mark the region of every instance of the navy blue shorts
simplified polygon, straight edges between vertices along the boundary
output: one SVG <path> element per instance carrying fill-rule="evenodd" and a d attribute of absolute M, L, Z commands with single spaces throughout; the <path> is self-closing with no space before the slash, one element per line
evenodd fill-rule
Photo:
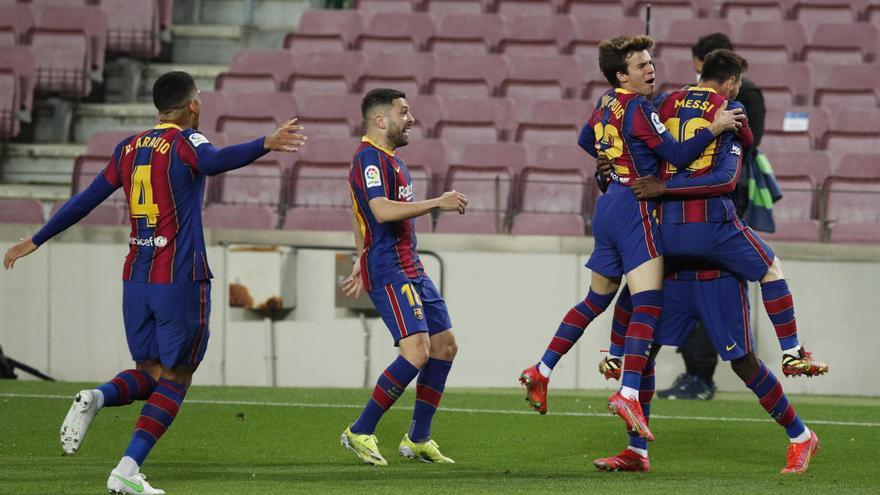
<path fill-rule="evenodd" d="M 772 264 L 775 257 L 773 250 L 763 240 L 759 235 L 738 219 L 731 222 L 687 223 L 683 224 L 665 223 L 659 225 L 665 251 L 668 256 L 678 256 L 699 258 L 749 281 L 758 281 L 762 279 Z"/>
<path fill-rule="evenodd" d="M 211 306 L 211 284 L 209 280 L 169 284 L 151 284 L 127 281 L 123 283 L 123 314 L 128 345 L 134 361 L 159 360 L 164 368 L 174 368 L 184 365 L 198 365 L 204 357 L 210 334 L 208 324 Z"/>
<path fill-rule="evenodd" d="M 429 277 L 423 276 L 419 279 L 410 279 L 401 273 L 392 282 L 384 286 L 373 288 L 369 293 L 370 298 L 390 332 L 396 347 L 401 339 L 418 332 L 428 332 L 431 336 L 447 330 L 452 327 L 447 307 L 445 302 Z"/>
<path fill-rule="evenodd" d="M 713 346 L 723 360 L 728 361 L 743 357 L 754 348 L 753 336 L 750 329 L 749 308 L 746 283 L 740 279 L 732 276 L 725 276 L 717 279 L 704 281 L 690 280 L 665 280 L 663 286 L 663 309 L 654 336 L 654 344 L 679 347 L 685 343 L 698 321 L 703 322 Z"/>
<path fill-rule="evenodd" d="M 630 188 L 611 183 L 607 192 L 599 198 L 592 226 L 595 242 L 594 250 L 586 265 L 592 271 L 610 278 L 615 278 L 629 272 L 646 262 L 663 255 L 659 231 L 654 215 L 654 202 L 636 200 Z"/>

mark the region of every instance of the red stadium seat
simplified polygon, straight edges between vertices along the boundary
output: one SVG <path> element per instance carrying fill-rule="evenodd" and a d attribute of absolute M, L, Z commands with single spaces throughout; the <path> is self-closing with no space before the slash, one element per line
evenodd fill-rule
<path fill-rule="evenodd" d="M 859 20 L 860 13 L 865 11 L 869 3 L 874 3 L 870 0 L 789 0 L 791 7 L 790 15 L 804 24 L 810 30 L 823 23 L 843 23 L 852 25 Z"/>
<path fill-rule="evenodd" d="M 298 94 L 337 94 L 351 92 L 356 92 L 358 82 L 365 72 L 365 64 L 364 55 L 359 52 L 316 52 L 305 55 L 295 55 L 293 59 L 293 70 L 287 82 L 287 89 Z"/>
<path fill-rule="evenodd" d="M 78 193 L 87 188 L 99 173 L 103 171 L 112 158 L 112 150 L 106 154 L 88 154 L 78 156 L 75 161 L 71 181 L 71 195 Z M 105 204 L 125 205 L 127 201 L 123 190 L 119 187 L 105 202 Z"/>
<path fill-rule="evenodd" d="M 269 93 L 244 93 L 228 95 L 225 102 L 225 109 L 217 121 L 216 130 L 224 132 L 227 136 L 234 135 L 238 138 L 253 139 L 274 131 L 279 125 L 296 116 L 297 112 L 295 101 L 291 93 L 271 92 Z M 238 139 L 231 139 L 230 142 L 238 142 Z"/>
<path fill-rule="evenodd" d="M 445 176 L 448 168 L 446 156 L 446 149 L 444 141 L 429 139 L 410 140 L 408 145 L 397 150 L 399 156 L 403 159 L 410 171 L 413 180 L 415 200 L 425 199 L 436 196 L 443 192 L 434 187 L 435 183 L 439 184 Z"/>
<path fill-rule="evenodd" d="M 530 106 L 526 114 L 520 121 L 516 130 L 515 140 L 528 143 L 554 143 L 574 145 L 577 141 L 580 129 L 590 116 L 594 107 L 593 103 L 581 100 L 572 101 L 560 100 L 536 100 Z"/>
<path fill-rule="evenodd" d="M 493 234 L 503 232 L 503 222 L 499 228 L 499 223 L 495 213 L 485 212 L 471 212 L 469 209 L 466 215 L 459 215 L 453 212 L 445 212 L 440 214 L 437 218 L 434 228 L 434 233 L 480 234 Z"/>
<path fill-rule="evenodd" d="M 713 6 L 714 0 L 634 0 L 631 8 L 630 13 L 641 19 L 646 19 L 645 9 L 646 5 L 651 4 L 651 13 L 652 33 L 654 32 L 653 25 L 667 26 L 676 19 L 694 19 L 707 17 Z M 707 34 L 713 31 L 706 31 Z"/>
<path fill-rule="evenodd" d="M 624 16 L 631 2 L 627 1 L 613 0 L 561 0 L 560 5 L 561 12 L 570 14 L 577 18 L 598 17 L 612 19 L 619 19 Z M 630 31 L 622 31 L 618 34 L 630 34 Z M 643 28 L 642 30 L 636 32 L 644 32 Z M 629 18 L 635 20 L 635 18 Z"/>
<path fill-rule="evenodd" d="M 423 0 L 425 10 L 429 11 L 432 15 L 475 15 L 488 11 L 488 5 L 491 0 Z"/>
<path fill-rule="evenodd" d="M 215 203 L 253 206 L 258 205 L 272 206 L 277 209 L 282 197 L 282 165 L 276 160 L 272 160 L 271 155 L 246 166 L 215 177 L 212 181 L 211 203 Z"/>
<path fill-rule="evenodd" d="M 297 164 L 316 166 L 328 166 L 336 168 L 340 170 L 345 167 L 350 167 L 352 159 L 357 149 L 360 145 L 360 139 L 349 137 L 337 137 L 335 138 L 320 138 L 310 139 L 307 146 L 304 146 L 302 150 L 294 155 Z M 347 176 L 347 172 L 343 175 Z"/>
<path fill-rule="evenodd" d="M 585 233 L 585 226 L 583 217 L 579 214 L 567 213 L 553 214 L 555 213 L 531 213 L 523 212 L 516 215 L 513 219 L 510 232 L 511 235 L 546 235 L 569 236 L 583 236 Z"/>
<path fill-rule="evenodd" d="M 812 74 L 811 65 L 799 62 L 789 63 L 751 63 L 745 76 L 755 82 L 762 91 L 766 105 L 804 105 L 810 103 L 812 92 Z"/>
<path fill-rule="evenodd" d="M 240 49 L 233 55 L 228 72 L 220 74 L 217 79 L 217 89 L 239 89 L 260 87 L 262 91 L 281 91 L 286 89 L 287 81 L 294 69 L 294 58 L 290 52 L 279 50 L 266 50 Z M 231 87 L 227 87 L 230 78 L 236 81 L 231 83 Z M 272 87 L 276 89 L 267 89 Z"/>
<path fill-rule="evenodd" d="M 796 151 L 808 151 L 816 146 L 819 138 L 823 135 L 828 128 L 829 117 L 827 112 L 824 108 L 808 107 L 797 108 L 789 107 L 767 107 L 765 123 L 765 133 L 762 139 L 761 147 L 771 158 L 777 153 Z M 799 117 L 806 117 L 806 122 Z M 807 128 L 803 129 L 804 124 Z"/>
<path fill-rule="evenodd" d="M 725 18 L 735 23 L 740 23 L 750 21 L 767 21 L 778 22 L 784 20 L 787 14 L 787 8 L 784 2 L 780 2 L 776 0 L 720 0 L 720 17 Z"/>
<path fill-rule="evenodd" d="M 681 60 L 689 60 L 693 58 L 692 48 L 699 38 L 710 33 L 720 32 L 729 36 L 733 37 L 733 28 L 730 22 L 725 19 L 708 18 L 696 21 L 689 17 L 672 20 L 664 32 L 655 38 L 657 44 L 651 52 L 654 57 L 668 61 Z"/>
<path fill-rule="evenodd" d="M 777 176 L 778 183 L 783 192 L 783 198 L 773 205 L 773 218 L 776 225 L 776 233 L 761 233 L 762 238 L 769 240 L 816 242 L 820 241 L 820 223 L 815 214 L 816 200 L 815 196 L 816 188 L 814 182 L 807 177 L 793 177 Z"/>
<path fill-rule="evenodd" d="M 841 178 L 830 177 L 826 182 L 825 189 L 826 221 L 831 242 L 880 243 L 880 180 Z"/>
<path fill-rule="evenodd" d="M 574 55 L 586 62 L 598 73 L 598 45 L 603 40 L 626 34 L 631 35 L 644 33 L 644 23 L 640 19 L 634 18 L 602 16 L 598 12 L 585 16 L 576 16 L 574 37 L 571 43 L 570 50 Z M 591 8 L 596 4 L 590 4 Z"/>
<path fill-rule="evenodd" d="M 274 207 L 261 205 L 247 206 L 224 204 L 212 204 L 205 207 L 203 214 L 203 220 L 205 228 L 222 229 L 259 229 L 266 230 L 275 229 L 278 224 L 278 216 Z"/>
<path fill-rule="evenodd" d="M 362 122 L 360 106 L 361 100 L 360 95 L 303 95 L 295 98 L 296 115 L 299 119 L 299 123 L 305 127 L 305 132 L 310 138 L 315 137 L 347 137 L 361 134 L 361 126 Z"/>
<path fill-rule="evenodd" d="M 527 171 L 548 171 L 570 175 L 568 181 L 585 182 L 582 211 L 586 213 L 588 221 L 592 215 L 599 192 L 597 185 L 592 177 L 592 173 L 595 169 L 595 160 L 583 150 L 578 147 L 569 145 L 547 145 L 539 148 L 535 158 Z"/>
<path fill-rule="evenodd" d="M 523 143 L 487 143 L 483 144 L 466 144 L 459 160 L 450 166 L 463 165 L 469 167 L 478 167 L 509 171 L 511 175 L 519 174 L 528 164 L 528 149 Z"/>
<path fill-rule="evenodd" d="M 737 52 L 751 62 L 757 62 L 780 63 L 798 60 L 806 43 L 806 36 L 804 26 L 797 21 L 783 21 L 779 22 L 765 21 L 750 21 L 739 26 L 733 43 Z"/>
<path fill-rule="evenodd" d="M 421 51 L 426 45 L 428 40 L 434 33 L 434 22 L 430 15 L 425 13 L 411 13 L 390 12 L 373 16 L 368 25 L 367 29 L 355 39 L 355 48 L 365 52 L 388 53 L 411 53 Z"/>
<path fill-rule="evenodd" d="M 567 16 L 520 16 L 506 18 L 504 35 L 498 45 L 499 51 L 511 55 L 546 56 L 556 56 L 567 49 L 573 39 L 575 27 L 572 19 Z"/>
<path fill-rule="evenodd" d="M 842 177 L 876 179 L 880 179 L 880 154 L 846 154 L 842 156 L 838 167 L 833 176 Z"/>
<path fill-rule="evenodd" d="M 778 179 L 782 177 L 802 179 L 807 178 L 811 180 L 814 185 L 822 184 L 831 173 L 831 155 L 826 151 L 793 151 L 782 153 L 775 153 L 767 156 L 772 164 L 774 173 Z"/>
<path fill-rule="evenodd" d="M 572 98 L 581 87 L 581 76 L 578 71 L 578 64 L 576 58 L 569 56 L 550 57 L 516 56 L 507 56 L 508 64 L 508 72 L 500 88 L 500 95 L 521 99 L 555 99 Z"/>
<path fill-rule="evenodd" d="M 352 212 L 351 207 L 345 208 L 309 208 L 295 207 L 287 210 L 282 229 L 287 230 L 337 231 L 351 231 L 352 227 Z"/>
<path fill-rule="evenodd" d="M 111 156 L 115 150 L 116 147 L 122 140 L 135 134 L 134 132 L 128 131 L 103 131 L 94 133 L 90 138 L 87 148 L 86 154 L 91 155 L 98 155 Z"/>
<path fill-rule="evenodd" d="M 31 47 L 25 46 L 8 46 L 0 49 L 0 70 L 9 70 L 15 74 L 17 79 L 15 88 L 16 102 L 16 111 L 20 110 L 29 114 L 33 107 L 33 99 L 36 83 L 34 59 L 33 53 Z"/>
<path fill-rule="evenodd" d="M 841 24 L 823 23 L 818 25 L 813 32 L 807 45 L 804 50 L 804 57 L 808 62 L 831 63 L 829 64 L 870 62 L 875 59 L 878 46 L 878 28 L 868 23 L 839 23 Z"/>
<path fill-rule="evenodd" d="M 318 51 L 342 51 L 352 46 L 355 37 L 363 31 L 363 23 L 362 14 L 359 10 L 307 9 L 302 15 L 297 31 L 286 35 L 284 42 L 284 49 L 295 49 L 303 53 Z"/>
<path fill-rule="evenodd" d="M 20 130 L 20 125 L 18 117 L 18 110 L 16 88 L 18 81 L 17 75 L 10 69 L 0 69 L 0 140 L 5 140 L 17 136 Z"/>
<path fill-rule="evenodd" d="M 97 74 L 94 80 L 99 80 L 104 69 L 107 47 L 107 41 L 108 27 L 106 14 L 97 6 L 79 6 L 75 7 L 59 6 L 47 7 L 37 14 L 36 28 L 51 30 L 68 31 L 81 30 L 88 37 L 89 69 Z M 35 49 L 35 55 L 39 56 L 36 45 L 31 44 Z"/>
<path fill-rule="evenodd" d="M 421 4 L 421 0 L 353 0 L 352 7 L 366 16 L 377 16 L 377 14 L 386 15 L 392 13 L 407 12 L 417 10 Z"/>
<path fill-rule="evenodd" d="M 26 32 L 34 26 L 34 16 L 30 6 L 22 3 L 16 4 L 0 5 L 0 31 L 6 32 L 11 35 L 11 42 L 1 43 L 7 45 L 23 44 L 26 40 Z"/>
<path fill-rule="evenodd" d="M 349 180 L 349 174 L 351 167 L 351 157 L 356 149 L 350 150 L 348 163 L 338 165 L 325 163 L 320 165 L 298 162 L 295 166 L 290 187 L 292 192 L 288 194 L 288 201 L 291 206 L 312 208 L 327 207 L 340 208 L 351 207 Z"/>
<path fill-rule="evenodd" d="M 227 94 L 235 92 L 273 92 L 283 90 L 282 84 L 274 78 L 272 74 L 265 74 L 230 72 L 219 73 L 216 79 L 215 87 L 218 91 L 222 91 Z"/>
<path fill-rule="evenodd" d="M 487 98 L 495 95 L 507 73 L 507 63 L 505 57 L 498 55 L 469 55 L 437 54 L 433 73 L 430 78 L 426 89 L 428 93 L 442 96 L 472 98 Z"/>
<path fill-rule="evenodd" d="M 410 111 L 415 119 L 414 127 L 410 131 L 410 145 L 427 137 L 433 137 L 436 125 L 442 119 L 441 103 L 439 98 L 435 96 L 424 96 L 407 94 L 407 101 L 410 107 Z"/>
<path fill-rule="evenodd" d="M 365 73 L 359 83 L 363 93 L 377 87 L 390 87 L 404 92 L 410 95 L 420 94 L 422 88 L 427 86 L 435 69 L 435 60 L 433 55 L 424 53 L 412 54 L 407 53 L 397 54 L 391 57 L 383 53 L 367 53 L 366 58 L 366 68 Z"/>
<path fill-rule="evenodd" d="M 873 107 L 878 105 L 877 93 L 875 89 L 880 78 L 880 65 L 874 64 L 837 64 L 829 66 L 814 65 L 814 104 L 830 108 L 835 107 Z"/>
<path fill-rule="evenodd" d="M 36 90 L 42 93 L 54 93 L 73 98 L 81 98 L 91 94 L 92 87 L 89 72 L 90 64 L 90 51 L 88 38 L 82 30 L 63 30 L 40 28 L 33 28 L 28 35 L 30 45 L 33 50 L 36 79 Z"/>
<path fill-rule="evenodd" d="M 507 15 L 522 15 L 535 16 L 552 15 L 558 12 L 561 2 L 557 0 L 490 0 L 489 9 L 494 12 Z"/>
<path fill-rule="evenodd" d="M 437 31 L 427 40 L 427 50 L 437 53 L 452 54 L 463 54 L 480 55 L 490 53 L 496 49 L 504 34 L 504 20 L 503 16 L 478 14 L 476 15 L 447 15 L 439 20 Z"/>
<path fill-rule="evenodd" d="M 832 110 L 829 129 L 823 134 L 820 140 L 820 148 L 828 149 L 832 157 L 832 170 L 836 170 L 836 166 L 840 161 L 842 155 L 846 153 L 875 153 L 878 149 L 877 142 L 880 137 L 880 109 L 874 108 L 840 108 Z"/>
<path fill-rule="evenodd" d="M 583 173 L 579 170 L 568 170 L 537 168 L 528 168 L 523 171 L 520 182 L 517 210 L 522 212 L 539 213 L 559 213 L 576 214 L 580 216 L 583 212 L 587 195 L 586 191 L 588 185 Z"/>
<path fill-rule="evenodd" d="M 655 62 L 655 78 L 662 83 L 659 86 L 661 91 L 676 91 L 687 85 L 694 85 L 697 77 L 692 60 L 678 60 L 671 63 L 665 60 L 662 64 L 659 60 Z"/>
<path fill-rule="evenodd" d="M 109 226 L 126 225 L 130 224 L 130 218 L 128 214 L 128 210 L 124 202 L 120 203 L 110 203 L 106 201 L 97 206 L 85 217 L 76 224 L 79 225 L 105 225 Z M 55 215 L 65 202 L 59 202 L 54 204 L 50 213 L 50 218 Z"/>
<path fill-rule="evenodd" d="M 160 10 L 156 0 L 149 0 L 145 2 L 141 0 L 101 0 L 100 7 L 107 17 L 107 49 L 109 53 L 122 54 L 148 59 L 156 56 L 160 53 L 161 45 L 158 36 L 160 21 Z"/>
<path fill-rule="evenodd" d="M 507 140 L 512 131 L 516 114 L 512 100 L 499 98 L 491 99 L 444 99 L 441 109 L 442 116 L 435 129 L 434 137 L 445 140 L 449 143 L 488 143 Z"/>
<path fill-rule="evenodd" d="M 0 223 L 42 224 L 44 221 L 43 207 L 39 201 L 31 199 L 14 199 L 0 198 Z"/>

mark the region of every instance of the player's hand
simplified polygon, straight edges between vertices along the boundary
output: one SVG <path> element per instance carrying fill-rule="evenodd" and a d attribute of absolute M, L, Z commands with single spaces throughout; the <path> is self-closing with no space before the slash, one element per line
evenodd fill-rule
<path fill-rule="evenodd" d="M 613 160 L 609 159 L 605 153 L 599 151 L 597 159 L 596 164 L 597 173 L 606 181 L 610 180 L 613 169 Z"/>
<path fill-rule="evenodd" d="M 728 101 L 725 101 L 716 113 L 715 118 L 709 128 L 716 136 L 726 131 L 736 132 L 742 127 L 745 116 L 742 109 L 738 108 L 731 110 L 727 110 Z"/>
<path fill-rule="evenodd" d="M 29 238 L 27 239 L 23 239 L 17 244 L 9 249 L 5 254 L 3 264 L 3 265 L 6 270 L 13 268 L 16 260 L 28 255 L 33 252 L 39 247 Z"/>
<path fill-rule="evenodd" d="M 666 183 L 655 176 L 647 176 L 639 178 L 632 184 L 631 188 L 637 199 L 644 200 L 662 196 L 666 191 Z"/>
<path fill-rule="evenodd" d="M 461 214 L 465 213 L 468 202 L 467 196 L 454 190 L 453 191 L 445 192 L 439 199 L 439 209 L 442 211 L 457 211 Z"/>
<path fill-rule="evenodd" d="M 264 148 L 270 151 L 297 152 L 307 141 L 308 137 L 297 132 L 305 129 L 298 124 L 298 118 L 293 118 L 264 138 Z"/>
<path fill-rule="evenodd" d="M 359 256 L 355 261 L 350 276 L 344 280 L 341 287 L 343 291 L 348 297 L 359 298 L 363 288 L 363 282 L 360 275 L 361 271 L 361 262 Z"/>

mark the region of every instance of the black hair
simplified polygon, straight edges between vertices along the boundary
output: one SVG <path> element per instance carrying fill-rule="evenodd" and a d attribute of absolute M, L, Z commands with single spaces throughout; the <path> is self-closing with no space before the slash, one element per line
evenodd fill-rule
<path fill-rule="evenodd" d="M 161 114 L 182 107 L 191 101 L 195 95 L 196 87 L 195 81 L 191 75 L 182 71 L 173 71 L 164 74 L 157 79 L 153 86 L 152 92 L 154 105 Z"/>
<path fill-rule="evenodd" d="M 734 77 L 738 80 L 748 68 L 748 63 L 746 59 L 728 49 L 719 49 L 713 51 L 706 55 L 703 65 L 701 75 L 701 79 L 709 81 L 713 81 L 721 83 L 727 81 L 730 77 Z"/>
<path fill-rule="evenodd" d="M 699 38 L 697 42 L 692 48 L 692 53 L 693 57 L 701 61 L 704 61 L 707 55 L 714 50 L 721 49 L 733 50 L 732 42 L 728 36 L 720 32 L 716 32 Z"/>
<path fill-rule="evenodd" d="M 362 115 L 364 119 L 367 119 L 369 111 L 376 106 L 392 105 L 394 100 L 398 98 L 404 98 L 406 97 L 405 93 L 394 89 L 386 88 L 377 88 L 369 91 L 362 100 L 361 107 Z"/>
<path fill-rule="evenodd" d="M 628 73 L 628 64 L 627 59 L 633 53 L 651 49 L 654 43 L 651 37 L 640 35 L 638 36 L 621 36 L 611 39 L 601 41 L 599 45 L 599 65 L 601 70 L 610 84 L 615 88 L 620 87 L 620 82 L 617 77 L 617 73 Z"/>

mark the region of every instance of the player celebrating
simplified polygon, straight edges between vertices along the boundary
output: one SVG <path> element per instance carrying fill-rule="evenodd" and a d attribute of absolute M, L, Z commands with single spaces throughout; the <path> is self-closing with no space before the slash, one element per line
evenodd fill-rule
<path fill-rule="evenodd" d="M 408 132 L 415 122 L 403 92 L 384 88 L 371 90 L 363 99 L 361 108 L 367 131 L 354 157 L 349 178 L 353 205 L 353 227 L 358 256 L 351 275 L 342 284 L 346 293 L 357 297 L 362 289 L 366 291 L 389 330 L 400 354 L 380 376 L 371 397 L 357 421 L 342 433 L 341 443 L 367 464 L 388 465 L 378 448 L 375 429 L 380 419 L 418 374 L 412 425 L 399 445 L 399 452 L 406 457 L 432 463 L 454 463 L 452 459 L 443 455 L 431 435 L 431 422 L 440 402 L 457 348 L 445 302 L 424 270 L 416 251 L 415 218 L 436 210 L 465 212 L 468 200 L 464 194 L 452 191 L 426 201 L 413 201 L 412 181 L 408 169 L 395 150 L 408 144 Z"/>
<path fill-rule="evenodd" d="M 197 367 L 204 357 L 209 337 L 211 275 L 206 256 L 201 211 L 206 177 L 242 167 L 271 151 L 296 152 L 307 139 L 296 132 L 302 130 L 294 118 L 269 135 L 247 143 L 216 149 L 198 129 L 201 104 L 193 77 L 184 72 L 169 72 L 158 78 L 153 87 L 153 101 L 159 113 L 159 125 L 123 140 L 116 146 L 111 161 L 86 189 L 69 200 L 39 232 L 8 250 L 4 258 L 4 268 L 11 269 L 16 261 L 80 220 L 121 186 L 128 201 L 131 223 L 130 250 L 123 267 L 123 313 L 128 346 L 136 365 L 96 388 L 77 393 L 61 428 L 61 443 L 65 453 L 76 454 L 95 416 L 104 407 L 126 406 L 137 400 L 146 400 L 127 449 L 106 483 L 111 494 L 157 495 L 166 492 L 151 486 L 139 470 L 152 448 L 175 420 Z"/>
<path fill-rule="evenodd" d="M 612 87 L 598 102 L 595 110 L 580 134 L 579 145 L 595 157 L 599 151 L 614 160 L 615 172 L 607 193 L 599 199 L 593 223 L 595 248 L 586 266 L 592 270 L 590 289 L 586 298 L 567 313 L 539 363 L 523 371 L 519 381 L 525 386 L 529 403 L 543 415 L 547 409 L 547 387 L 552 368 L 580 337 L 588 324 L 606 309 L 619 287 L 621 276 L 625 273 L 633 295 L 634 312 L 627 335 L 622 388 L 609 399 L 609 409 L 621 415 L 630 430 L 635 430 L 644 438 L 652 438 L 638 402 L 638 391 L 654 326 L 660 313 L 663 266 L 657 226 L 653 217 L 654 202 L 636 200 L 629 187 L 636 178 L 656 174 L 662 159 L 683 167 L 696 159 L 720 133 L 738 128 L 737 116 L 742 110 L 729 112 L 722 107 L 718 119 L 687 141 L 679 143 L 663 126 L 656 111 L 647 98 L 654 93 L 655 73 L 648 50 L 654 45 L 648 36 L 622 36 L 601 42 L 599 54 L 600 68 Z"/>

